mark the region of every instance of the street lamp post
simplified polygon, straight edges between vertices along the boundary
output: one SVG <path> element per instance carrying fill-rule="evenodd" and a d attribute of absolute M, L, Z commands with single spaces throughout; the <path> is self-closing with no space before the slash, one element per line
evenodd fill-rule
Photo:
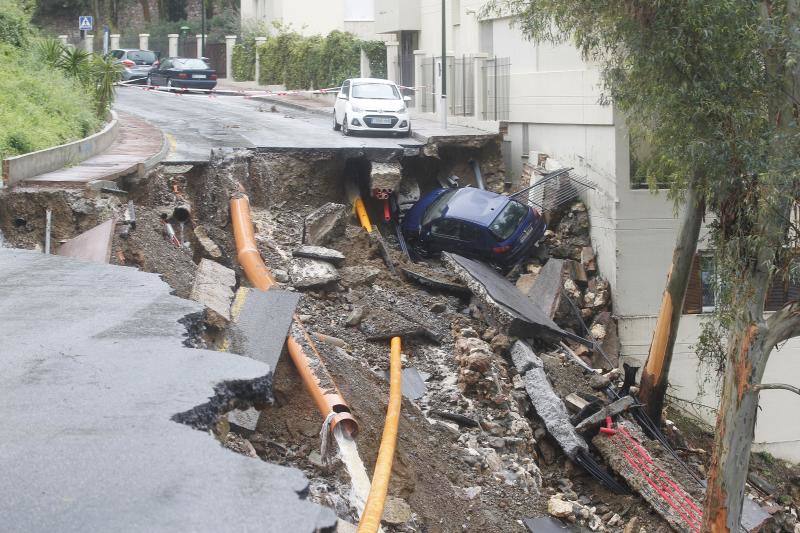
<path fill-rule="evenodd" d="M 201 56 L 206 57 L 205 43 L 206 35 L 206 9 L 205 0 L 201 0 Z"/>
<path fill-rule="evenodd" d="M 446 48 L 446 19 L 445 4 L 446 0 L 442 0 L 441 5 L 441 28 L 442 32 L 441 39 L 442 43 L 441 48 L 441 97 L 440 101 L 441 113 L 441 123 L 443 129 L 447 129 L 447 92 L 446 83 L 447 79 Z"/>

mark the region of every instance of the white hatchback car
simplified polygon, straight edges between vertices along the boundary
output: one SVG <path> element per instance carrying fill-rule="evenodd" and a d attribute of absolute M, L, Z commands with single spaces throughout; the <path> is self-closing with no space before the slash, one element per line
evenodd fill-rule
<path fill-rule="evenodd" d="M 346 80 L 339 91 L 334 107 L 333 127 L 337 131 L 341 129 L 344 135 L 349 135 L 355 132 L 385 132 L 405 136 L 409 136 L 411 132 L 410 118 L 405 103 L 410 100 L 409 96 L 404 97 L 396 83 L 384 79 L 356 78 Z"/>

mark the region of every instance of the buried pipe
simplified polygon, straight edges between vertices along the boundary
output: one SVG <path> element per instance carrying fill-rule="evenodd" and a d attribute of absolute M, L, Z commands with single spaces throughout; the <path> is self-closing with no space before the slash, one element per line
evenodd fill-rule
<path fill-rule="evenodd" d="M 354 201 L 354 208 L 359 219 L 361 225 L 368 233 L 372 233 L 373 229 L 363 201 L 359 195 Z"/>
<path fill-rule="evenodd" d="M 475 176 L 476 184 L 479 189 L 485 190 L 485 186 L 479 164 L 476 159 L 472 159 L 468 162 L 472 167 Z"/>
<path fill-rule="evenodd" d="M 293 316 L 292 333 L 287 338 L 287 349 L 304 385 L 323 417 L 330 420 L 331 431 L 340 423 L 345 433 L 352 437 L 358 434 L 358 425 L 325 366 L 318 351 L 296 315 Z M 265 291 L 275 285 L 275 280 L 262 258 L 256 246 L 248 198 L 244 193 L 237 193 L 231 198 L 230 205 L 231 217 L 237 251 L 237 259 L 243 268 L 247 278 L 255 288 Z M 314 353 L 317 363 L 313 368 L 304 346 Z"/>
<path fill-rule="evenodd" d="M 384 509 L 396 446 L 402 399 L 402 382 L 401 341 L 400 337 L 393 337 L 391 341 L 390 364 L 390 390 L 386 418 L 369 494 L 366 504 L 357 529 L 357 533 L 376 533 L 379 528 Z"/>

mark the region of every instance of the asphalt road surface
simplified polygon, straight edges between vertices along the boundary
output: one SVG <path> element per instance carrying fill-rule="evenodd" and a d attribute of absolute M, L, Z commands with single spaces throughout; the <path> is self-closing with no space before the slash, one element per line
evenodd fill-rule
<path fill-rule="evenodd" d="M 223 147 L 238 148 L 398 148 L 422 145 L 416 139 L 408 138 L 364 136 L 347 137 L 332 129 L 332 118 L 316 114 L 280 107 L 273 113 L 273 103 L 236 96 L 209 96 L 202 94 L 182 94 L 145 90 L 140 87 L 119 87 L 114 109 L 137 115 L 159 127 L 164 131 L 170 144 L 170 150 L 165 162 L 205 162 L 209 160 L 211 149 Z"/>

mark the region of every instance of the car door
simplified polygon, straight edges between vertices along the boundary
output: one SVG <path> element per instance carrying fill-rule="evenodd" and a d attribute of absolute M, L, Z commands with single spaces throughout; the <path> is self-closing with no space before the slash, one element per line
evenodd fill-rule
<path fill-rule="evenodd" d="M 350 80 L 346 80 L 343 84 L 339 93 L 338 93 L 334 108 L 335 115 L 337 123 L 342 123 L 346 112 L 346 104 L 348 100 L 349 96 L 350 86 Z"/>
<path fill-rule="evenodd" d="M 432 222 L 430 228 L 430 239 L 428 249 L 432 252 L 450 251 L 460 253 L 464 253 L 465 243 L 462 238 L 462 234 L 463 224 L 460 220 L 448 218 L 441 218 Z"/>
<path fill-rule="evenodd" d="M 172 68 L 172 64 L 169 59 L 165 59 L 160 62 L 157 71 L 156 69 L 157 83 L 159 85 L 166 85 L 167 81 L 167 74 L 168 70 Z"/>

